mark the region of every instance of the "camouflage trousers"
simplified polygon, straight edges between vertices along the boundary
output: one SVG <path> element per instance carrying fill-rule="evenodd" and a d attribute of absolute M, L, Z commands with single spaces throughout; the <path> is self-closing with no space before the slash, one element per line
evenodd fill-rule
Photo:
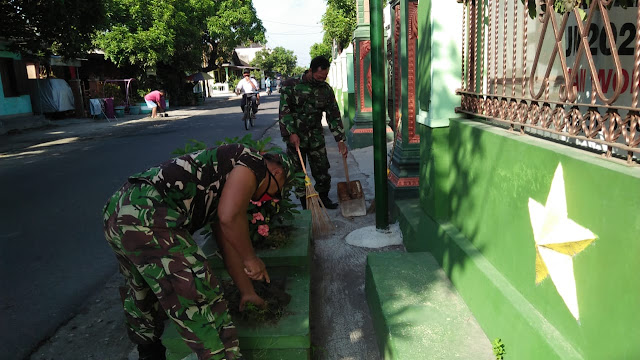
<path fill-rule="evenodd" d="M 311 169 L 311 174 L 315 181 L 314 188 L 318 193 L 329 192 L 331 188 L 331 177 L 329 173 L 330 164 L 328 158 L 323 134 L 312 133 L 304 139 L 300 134 L 301 139 L 300 144 L 300 150 L 302 157 L 308 164 L 307 170 Z M 295 172 L 303 172 L 296 149 L 291 143 L 287 141 L 287 147 L 286 151 L 295 168 Z M 305 187 L 295 188 L 295 193 L 297 197 L 301 197 L 305 196 Z"/>
<path fill-rule="evenodd" d="M 232 322 L 220 287 L 207 262 L 204 254 L 194 241 L 189 232 L 180 226 L 184 221 L 184 215 L 166 206 L 161 196 L 153 186 L 141 183 L 131 184 L 127 183 L 109 199 L 104 210 L 104 223 L 105 237 L 116 254 L 120 270 L 127 283 L 126 293 L 122 293 L 129 337 L 136 344 L 149 344 L 159 340 L 164 329 L 163 321 L 167 316 L 175 323 L 184 341 L 200 359 L 241 359 L 236 329 Z"/>

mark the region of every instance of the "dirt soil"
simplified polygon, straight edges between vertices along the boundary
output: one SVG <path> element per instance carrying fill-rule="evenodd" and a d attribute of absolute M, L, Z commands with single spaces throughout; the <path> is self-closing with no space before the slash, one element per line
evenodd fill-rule
<path fill-rule="evenodd" d="M 104 287 L 87 299 L 83 306 L 78 309 L 78 314 L 65 324 L 60 327 L 53 336 L 43 343 L 31 354 L 30 359 L 35 360 L 77 360 L 95 359 L 100 360 L 118 360 L 129 359 L 129 355 L 134 348 L 127 335 L 125 324 L 125 319 L 119 295 L 118 287 L 125 282 L 119 273 L 115 273 Z M 131 359 L 137 359 L 137 354 Z"/>
<path fill-rule="evenodd" d="M 221 281 L 221 285 L 223 289 L 225 298 L 228 302 L 229 311 L 234 321 L 241 321 L 246 324 L 271 322 L 270 323 L 276 322 L 285 314 L 284 310 L 291 300 L 291 295 L 285 292 L 286 282 L 286 278 L 281 279 L 272 279 L 270 284 L 260 281 L 252 281 L 255 290 L 258 296 L 265 300 L 267 307 L 263 309 L 247 306 L 244 311 L 239 312 L 240 297 L 240 293 L 235 285 L 230 281 Z"/>

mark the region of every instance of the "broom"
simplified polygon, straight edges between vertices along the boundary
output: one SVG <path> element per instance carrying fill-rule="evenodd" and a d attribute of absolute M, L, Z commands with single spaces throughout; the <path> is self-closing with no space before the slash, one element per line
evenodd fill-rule
<path fill-rule="evenodd" d="M 324 206 L 312 184 L 310 179 L 307 174 L 304 160 L 303 159 L 299 148 L 297 148 L 298 155 L 305 175 L 306 204 L 312 215 L 312 229 L 314 237 L 320 237 L 328 234 L 332 231 L 333 226 Z"/>

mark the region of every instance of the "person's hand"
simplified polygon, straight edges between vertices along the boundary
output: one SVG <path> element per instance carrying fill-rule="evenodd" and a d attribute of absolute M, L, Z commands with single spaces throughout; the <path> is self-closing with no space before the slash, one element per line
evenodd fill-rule
<path fill-rule="evenodd" d="M 268 283 L 270 283 L 270 278 L 267 271 L 265 266 L 262 260 L 256 256 L 250 258 L 243 261 L 244 266 L 244 270 L 246 274 L 250 279 L 259 281 L 264 280 Z"/>
<path fill-rule="evenodd" d="M 296 134 L 291 134 L 289 138 L 289 141 L 296 149 L 299 148 L 300 144 L 300 139 L 298 135 Z"/>
<path fill-rule="evenodd" d="M 240 311 L 244 311 L 245 308 L 247 303 L 251 303 L 258 307 L 263 309 L 266 308 L 266 302 L 260 297 L 257 294 L 253 293 L 251 294 L 243 295 L 240 300 L 239 309 Z"/>
<path fill-rule="evenodd" d="M 346 142 L 341 141 L 337 143 L 339 144 L 338 145 L 339 151 L 342 155 L 342 156 L 346 158 L 348 153 L 348 149 L 345 143 Z"/>

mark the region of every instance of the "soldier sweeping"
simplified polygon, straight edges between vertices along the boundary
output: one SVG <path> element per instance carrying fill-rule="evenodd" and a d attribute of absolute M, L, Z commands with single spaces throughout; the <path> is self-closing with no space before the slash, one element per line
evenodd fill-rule
<path fill-rule="evenodd" d="M 304 160 L 308 159 L 312 174 L 316 182 L 315 187 L 325 207 L 329 209 L 336 209 L 338 204 L 331 201 L 328 196 L 331 186 L 331 178 L 329 172 L 330 165 L 327 156 L 322 124 L 323 111 L 326 115 L 326 119 L 333 136 L 338 144 L 339 152 L 346 157 L 348 151 L 345 142 L 345 136 L 340 114 L 333 90 L 325 81 L 330 67 L 330 62 L 321 55 L 312 59 L 309 70 L 304 73 L 300 79 L 290 79 L 284 83 L 281 91 L 279 115 L 281 134 L 287 146 L 287 154 L 292 160 L 297 158 L 297 148 L 299 147 Z M 295 189 L 296 196 L 301 200 L 302 207 L 306 209 L 305 187 Z M 300 162 L 292 161 L 296 172 L 301 172 L 302 168 Z"/>
<path fill-rule="evenodd" d="M 249 238 L 247 207 L 250 200 L 263 201 L 281 197 L 284 186 L 291 177 L 291 165 L 286 155 L 280 152 L 262 154 L 238 144 L 231 144 L 184 155 L 132 176 L 124 186 L 111 197 L 104 209 L 104 226 L 106 238 L 115 253 L 128 286 L 122 293 L 129 337 L 138 347 L 140 359 L 165 359 L 165 349 L 160 340 L 164 327 L 165 314 L 176 324 L 182 337 L 199 359 L 241 359 L 237 335 L 217 280 L 208 265 L 204 254 L 190 235 L 209 223 L 222 250 L 226 267 L 241 295 L 241 310 L 248 301 L 261 307 L 265 301 L 256 295 L 250 280 L 270 280 L 264 264 L 255 254 Z"/>

